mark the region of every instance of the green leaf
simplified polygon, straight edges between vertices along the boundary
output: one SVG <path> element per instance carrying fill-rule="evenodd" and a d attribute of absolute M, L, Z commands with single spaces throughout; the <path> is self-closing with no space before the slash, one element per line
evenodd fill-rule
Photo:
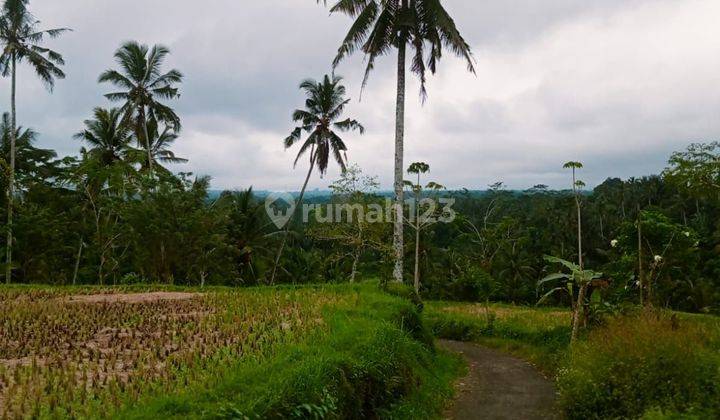
<path fill-rule="evenodd" d="M 551 256 L 546 256 L 543 258 L 547 261 L 551 263 L 557 263 L 561 264 L 574 272 L 578 272 L 581 271 L 580 267 L 577 265 L 573 263 L 563 259 Z"/>
<path fill-rule="evenodd" d="M 563 273 L 554 273 L 556 274 L 551 274 L 547 276 L 539 281 L 538 280 L 537 287 L 539 288 L 544 284 L 551 281 L 562 279 L 569 279 L 570 275 Z"/>
<path fill-rule="evenodd" d="M 563 287 L 556 287 L 543 295 L 537 303 L 537 306 L 541 304 L 554 294 L 560 292 L 567 292 L 567 290 Z"/>

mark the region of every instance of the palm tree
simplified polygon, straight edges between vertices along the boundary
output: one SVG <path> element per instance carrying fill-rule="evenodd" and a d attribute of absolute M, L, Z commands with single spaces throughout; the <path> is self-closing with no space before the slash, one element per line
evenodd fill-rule
<path fill-rule="evenodd" d="M 387 54 L 394 48 L 398 49 L 394 180 L 395 198 L 394 245 L 395 262 L 394 279 L 398 282 L 403 282 L 403 257 L 404 247 L 403 224 L 403 189 L 404 129 L 406 66 L 407 46 L 412 49 L 411 72 L 419 77 L 421 85 L 421 96 L 424 102 L 426 95 L 425 84 L 427 70 L 434 74 L 444 48 L 449 48 L 453 53 L 466 61 L 469 71 L 475 73 L 474 62 L 470 47 L 461 35 L 454 22 L 439 0 L 339 0 L 330 8 L 331 13 L 341 13 L 349 16 L 355 20 L 339 49 L 333 65 L 337 66 L 344 58 L 359 50 L 365 54 L 367 62 L 363 84 L 365 86 L 377 58 Z"/>
<path fill-rule="evenodd" d="M 247 190 L 236 192 L 224 192 L 217 201 L 220 207 L 225 208 L 230 220 L 228 235 L 236 247 L 240 251 L 236 258 L 238 269 L 243 280 L 248 280 L 246 276 L 250 276 L 253 281 L 258 281 L 258 270 L 255 255 L 268 251 L 265 247 L 267 233 L 272 222 L 267 222 L 264 213 L 264 205 L 258 201 L 252 187 Z"/>
<path fill-rule="evenodd" d="M 183 76 L 178 70 L 173 69 L 166 73 L 162 73 L 162 66 L 170 50 L 163 46 L 157 44 L 151 49 L 134 41 L 123 44 L 115 54 L 115 58 L 122 71 L 108 70 L 101 74 L 99 78 L 100 83 L 107 82 L 117 87 L 123 91 L 105 94 L 105 97 L 112 101 L 124 101 L 122 108 L 126 119 L 134 121 L 134 127 L 138 141 L 147 153 L 148 168 L 152 175 L 153 161 L 149 129 L 149 120 L 154 119 L 165 123 L 177 133 L 181 127 L 180 120 L 174 110 L 159 101 L 179 98 L 179 91 L 176 85 L 182 82 Z"/>
<path fill-rule="evenodd" d="M 4 77 L 11 76 L 11 123 L 9 175 L 7 190 L 7 228 L 6 251 L 6 282 L 10 283 L 11 277 L 13 234 L 13 213 L 16 157 L 15 152 L 17 139 L 16 134 L 17 119 L 16 108 L 16 88 L 17 66 L 24 61 L 28 62 L 51 92 L 54 85 L 55 79 L 61 79 L 66 76 L 60 68 L 64 63 L 62 55 L 41 45 L 46 37 L 56 38 L 69 29 L 62 28 L 47 30 L 38 30 L 39 23 L 27 9 L 28 0 L 5 0 L 0 18 L 0 73 Z"/>
<path fill-rule="evenodd" d="M 89 149 L 82 148 L 81 152 L 84 157 L 80 171 L 88 176 L 87 187 L 97 191 L 102 190 L 107 182 L 124 190 L 127 178 L 133 175 L 135 171 L 132 165 L 134 149 L 130 145 L 133 138 L 132 133 L 132 127 L 125 121 L 123 111 L 117 108 L 107 109 L 98 107 L 93 110 L 94 118 L 84 121 L 85 128 L 82 132 L 76 133 L 73 137 L 88 144 Z"/>
<path fill-rule="evenodd" d="M 346 89 L 341 83 L 342 78 L 334 75 L 330 78 L 327 74 L 321 82 L 310 79 L 303 81 L 300 85 L 300 89 L 305 91 L 307 98 L 305 104 L 305 109 L 298 109 L 293 112 L 292 118 L 294 122 L 300 123 L 284 141 L 286 150 L 302 140 L 303 131 L 309 134 L 301 146 L 294 163 L 296 165 L 302 156 L 309 151 L 309 168 L 297 203 L 296 209 L 301 206 L 307 185 L 316 166 L 322 177 L 327 172 L 331 155 L 344 172 L 346 168 L 346 154 L 347 148 L 344 142 L 335 131 L 345 132 L 358 130 L 360 134 L 364 134 L 364 127 L 357 121 L 353 119 L 338 121 L 350 99 L 345 99 Z M 284 227 L 285 231 L 275 262 L 270 282 L 274 283 L 279 261 L 286 243 L 290 225 L 289 220 Z"/>
<path fill-rule="evenodd" d="M 160 125 L 156 119 L 152 118 L 147 124 L 148 130 L 150 151 L 149 155 L 141 151 L 135 159 L 141 166 L 141 170 L 146 170 L 150 171 L 153 168 L 166 174 L 171 172 L 161 165 L 161 163 L 184 163 L 189 160 L 177 156 L 170 149 L 171 146 L 179 137 L 175 129 L 171 126 L 165 125 L 160 131 Z M 148 155 L 151 159 L 148 163 Z"/>
<path fill-rule="evenodd" d="M 117 162 L 126 160 L 129 152 L 131 150 L 130 143 L 132 139 L 132 128 L 123 122 L 123 113 L 119 108 L 106 109 L 98 107 L 93 110 L 94 119 L 84 121 L 86 128 L 73 136 L 76 139 L 84 141 L 91 147 L 88 154 L 95 158 L 104 166 L 110 166 Z"/>

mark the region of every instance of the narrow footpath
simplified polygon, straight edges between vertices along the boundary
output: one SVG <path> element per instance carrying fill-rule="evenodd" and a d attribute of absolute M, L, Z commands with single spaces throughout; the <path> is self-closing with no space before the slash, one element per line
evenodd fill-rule
<path fill-rule="evenodd" d="M 458 382 L 456 397 L 452 407 L 445 413 L 445 418 L 457 420 L 490 419 L 520 419 L 524 420 L 543 419 L 561 419 L 556 408 L 556 392 L 553 382 L 545 377 L 531 365 L 525 361 L 493 349 L 486 348 L 476 344 L 442 340 L 437 343 L 443 348 L 463 355 L 469 366 L 469 374 Z"/>

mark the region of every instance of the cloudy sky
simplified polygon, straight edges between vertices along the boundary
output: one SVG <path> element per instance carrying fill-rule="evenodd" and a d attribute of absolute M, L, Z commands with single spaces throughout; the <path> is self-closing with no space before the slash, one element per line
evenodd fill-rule
<path fill-rule="evenodd" d="M 433 179 L 449 187 L 483 188 L 498 180 L 513 188 L 523 188 L 541 183 L 560 188 L 570 184 L 561 168 L 563 161 L 580 160 L 587 166 L 582 176 L 591 187 L 609 176 L 638 176 L 661 172 L 670 153 L 696 141 L 720 139 L 720 2 L 716 0 L 447 0 L 443 1 L 474 50 L 478 76 L 468 75 L 462 62 L 446 55 L 436 76 L 429 81 L 429 100 L 421 106 L 416 82 L 409 85 L 405 160 L 430 162 Z M 50 44 L 65 55 L 67 76 L 50 95 L 25 66 L 19 77 L 19 122 L 41 132 L 41 145 L 65 154 L 76 154 L 81 144 L 71 138 L 96 105 L 109 105 L 101 95 L 110 89 L 95 83 L 100 72 L 114 66 L 112 53 L 125 40 L 167 44 L 173 52 L 167 66 L 179 68 L 186 76 L 181 97 L 175 104 L 185 127 L 175 151 L 191 161 L 174 169 L 213 176 L 213 188 L 243 188 L 252 185 L 259 189 L 298 190 L 306 168 L 302 164 L 293 170 L 294 151 L 284 151 L 281 141 L 291 129 L 290 112 L 304 102 L 297 83 L 308 76 L 318 78 L 330 70 L 331 59 L 350 22 L 343 16 L 331 16 L 313 0 L 207 0 L 201 3 L 184 0 L 31 0 L 31 9 L 46 27 L 70 27 L 75 31 Z M 390 188 L 392 178 L 394 117 L 394 58 L 383 58 L 359 102 L 362 56 L 340 65 L 353 101 L 346 114 L 360 120 L 368 130 L 365 136 L 347 135 L 350 159 Z M 9 82 L 2 80 L 0 90 L 1 109 L 9 109 Z M 333 168 L 325 179 L 313 179 L 312 188 L 324 188 L 339 172 Z"/>

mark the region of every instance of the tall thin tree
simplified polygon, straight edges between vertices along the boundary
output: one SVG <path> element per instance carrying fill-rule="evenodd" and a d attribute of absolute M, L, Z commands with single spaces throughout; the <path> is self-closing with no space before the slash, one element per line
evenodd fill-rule
<path fill-rule="evenodd" d="M 393 247 L 395 256 L 394 278 L 398 283 L 403 281 L 404 236 L 403 231 L 403 190 L 405 113 L 406 69 L 407 48 L 411 49 L 411 70 L 420 80 L 422 101 L 426 96 L 425 82 L 427 70 L 434 74 L 444 48 L 448 48 L 456 55 L 464 59 L 470 72 L 475 72 L 471 48 L 461 35 L 453 19 L 445 9 L 440 0 L 339 0 L 330 8 L 331 13 L 341 13 L 349 16 L 355 20 L 339 48 L 334 64 L 335 67 L 346 57 L 359 50 L 365 54 L 367 61 L 363 83 L 364 88 L 378 57 L 388 54 L 395 47 L 398 51 L 397 74 L 394 186 L 395 194 L 395 207 Z"/>
<path fill-rule="evenodd" d="M 4 77 L 11 76 L 11 134 L 10 157 L 7 192 L 6 261 L 5 278 L 7 283 L 11 282 L 12 267 L 14 197 L 15 193 L 15 151 L 17 139 L 16 132 L 17 123 L 16 98 L 17 66 L 26 60 L 51 92 L 56 79 L 61 79 L 66 76 L 60 67 L 64 64 L 62 55 L 42 45 L 46 38 L 56 38 L 69 29 L 63 28 L 42 30 L 38 28 L 40 22 L 28 11 L 28 0 L 5 0 L 0 17 L 0 73 Z"/>
<path fill-rule="evenodd" d="M 580 189 L 585 186 L 584 182 L 577 179 L 576 175 L 576 171 L 583 168 L 583 163 L 571 161 L 564 164 L 564 169 L 572 169 L 572 188 L 576 206 L 577 218 L 577 230 L 578 252 L 578 264 L 581 270 L 584 269 L 582 243 L 582 217 L 581 204 Z"/>
<path fill-rule="evenodd" d="M 415 231 L 415 255 L 414 278 L 414 286 L 416 295 L 420 295 L 420 274 L 419 267 L 421 231 L 436 223 L 436 215 L 434 211 L 430 213 L 426 212 L 423 214 L 421 207 L 423 207 L 423 196 L 426 191 L 438 191 L 445 188 L 436 182 L 430 182 L 423 187 L 421 183 L 421 175 L 429 172 L 430 168 L 429 164 L 422 162 L 415 162 L 410 165 L 406 172 L 417 176 L 417 182 L 416 184 L 411 181 L 404 181 L 405 185 L 409 187 L 414 196 L 414 211 L 411 218 L 410 224 Z M 433 210 L 432 208 L 427 210 Z"/>
<path fill-rule="evenodd" d="M 583 181 L 577 179 L 576 172 L 584 167 L 581 162 L 571 161 L 564 164 L 564 169 L 572 169 L 572 188 L 576 206 L 577 216 L 577 230 L 578 252 L 578 265 L 580 276 L 584 281 L 580 283 L 578 293 L 577 304 L 573 315 L 572 336 L 573 341 L 576 339 L 580 323 L 581 314 L 587 315 L 586 297 L 587 291 L 593 279 L 585 278 L 582 242 L 582 212 L 580 191 L 585 185 Z"/>
<path fill-rule="evenodd" d="M 319 170 L 321 176 L 325 174 L 328 168 L 331 155 L 344 172 L 347 160 L 346 152 L 348 148 L 335 131 L 345 132 L 357 130 L 360 134 L 364 134 L 364 127 L 357 121 L 353 119 L 339 120 L 351 99 L 345 99 L 346 89 L 341 83 L 343 78 L 336 76 L 330 76 L 326 75 L 321 82 L 310 79 L 303 81 L 300 85 L 300 89 L 306 92 L 305 109 L 298 109 L 293 112 L 292 118 L 294 122 L 300 123 L 284 141 L 286 150 L 301 141 L 304 132 L 309 134 L 301 146 L 294 163 L 296 165 L 302 156 L 309 151 L 309 168 L 295 209 L 301 207 L 307 185 L 315 168 Z M 276 257 L 270 282 L 274 283 L 281 256 L 287 241 L 292 214 L 290 218 L 286 223 L 282 241 Z"/>
<path fill-rule="evenodd" d="M 177 133 L 181 127 L 180 120 L 174 110 L 159 101 L 179 98 L 179 90 L 176 86 L 182 82 L 184 76 L 179 71 L 174 69 L 163 74 L 162 67 L 170 51 L 165 46 L 157 45 L 150 48 L 135 41 L 131 41 L 122 45 L 115 54 L 115 58 L 122 71 L 108 70 L 101 74 L 99 78 L 100 83 L 109 83 L 123 90 L 105 95 L 110 101 L 120 101 L 124 102 L 122 109 L 128 121 L 133 121 L 139 145 L 145 149 L 147 154 L 148 169 L 152 175 L 153 165 L 152 146 L 148 128 L 149 120 L 154 119 L 165 123 Z"/>

